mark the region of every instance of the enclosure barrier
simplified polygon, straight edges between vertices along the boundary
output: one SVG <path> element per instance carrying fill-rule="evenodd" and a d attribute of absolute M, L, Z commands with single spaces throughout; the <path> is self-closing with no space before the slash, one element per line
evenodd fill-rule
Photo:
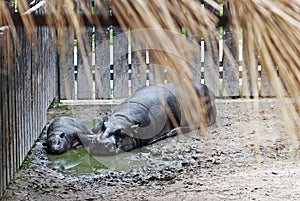
<path fill-rule="evenodd" d="M 134 49 L 132 44 L 131 32 L 129 28 L 125 35 L 112 15 L 103 22 L 104 35 L 100 34 L 99 29 L 92 26 L 89 21 L 82 20 L 86 25 L 86 39 L 89 43 L 90 48 L 80 52 L 74 31 L 71 26 L 61 27 L 56 27 L 52 24 L 45 24 L 45 18 L 38 10 L 33 14 L 36 24 L 35 33 L 29 37 L 24 28 L 20 15 L 14 13 L 14 8 L 12 8 L 12 18 L 16 26 L 16 37 L 12 35 L 11 29 L 0 24 L 0 94 L 0 129 L 1 133 L 0 140 L 0 194 L 1 196 L 15 173 L 19 168 L 46 123 L 46 112 L 52 100 L 58 96 L 61 100 L 101 100 L 126 98 L 139 87 L 159 82 L 168 82 L 168 70 L 163 67 L 159 69 L 153 64 L 148 49 Z M 256 65 L 258 70 L 254 74 L 256 82 L 251 84 L 249 76 L 249 65 L 247 61 L 247 34 L 245 30 L 241 31 L 240 44 L 233 44 L 232 33 L 228 27 L 224 25 L 219 42 L 208 48 L 204 39 L 199 41 L 199 55 L 195 55 L 195 60 L 190 61 L 195 82 L 207 84 L 218 97 L 259 96 L 270 96 L 274 95 L 264 74 L 263 67 L 259 65 L 259 58 Z M 235 58 L 236 62 L 233 66 L 223 52 L 223 45 L 227 45 Z M 217 50 L 217 55 L 207 55 L 206 50 L 210 48 Z M 55 40 L 56 36 L 65 38 L 64 44 L 58 44 Z M 94 10 L 96 18 L 101 18 L 100 10 L 96 6 Z M 183 37 L 193 37 L 185 35 L 183 30 Z M 137 59 L 139 54 L 143 60 Z M 109 4 L 105 9 L 109 11 Z M 157 80 L 157 75 L 161 76 Z"/>
<path fill-rule="evenodd" d="M 46 115 L 47 109 L 54 98 L 57 97 L 58 90 L 57 59 L 57 53 L 54 40 L 55 30 L 44 26 L 36 27 L 34 35 L 29 39 L 24 28 L 20 26 L 16 26 L 16 38 L 14 38 L 10 29 L 3 28 L 0 32 L 0 126 L 0 198 L 11 180 L 20 167 L 34 143 L 39 136 L 43 128 L 46 124 Z"/>

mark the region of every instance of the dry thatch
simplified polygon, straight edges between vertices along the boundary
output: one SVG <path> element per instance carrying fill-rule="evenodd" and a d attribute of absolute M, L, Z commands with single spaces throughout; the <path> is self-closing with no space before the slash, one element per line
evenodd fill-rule
<path fill-rule="evenodd" d="M 259 57 L 262 65 L 277 96 L 282 99 L 285 113 L 289 123 L 290 133 L 294 134 L 298 132 L 297 122 L 298 115 L 293 116 L 289 115 L 292 110 L 300 111 L 299 92 L 300 94 L 300 61 L 299 57 L 300 49 L 298 46 L 300 39 L 299 31 L 300 15 L 299 13 L 300 5 L 299 1 L 293 1 L 279 0 L 275 1 L 265 0 L 242 0 L 238 1 L 232 0 L 223 1 L 209 0 L 204 0 L 204 2 L 217 10 L 220 2 L 231 9 L 230 20 L 233 28 L 239 33 L 241 27 L 247 36 L 246 46 L 248 51 L 245 56 L 248 60 L 249 65 L 251 69 L 250 77 L 255 78 L 254 74 L 257 67 L 257 58 Z M 218 18 L 213 14 L 201 5 L 200 1 L 188 0 L 146 0 L 142 1 L 136 0 L 111 0 L 110 3 L 117 18 L 120 24 L 125 29 L 129 27 L 134 30 L 143 29 L 152 29 L 169 30 L 165 32 L 143 32 L 136 36 L 136 40 L 148 47 L 155 47 L 159 44 L 158 50 L 152 49 L 151 54 L 152 61 L 158 65 L 167 66 L 171 67 L 174 71 L 174 82 L 180 83 L 177 78 L 179 73 L 187 82 L 192 82 L 190 69 L 187 62 L 196 50 L 193 41 L 189 40 L 177 40 L 171 37 L 169 31 L 180 34 L 180 27 L 185 27 L 189 35 L 194 36 L 195 41 L 200 37 L 205 38 L 206 42 L 213 45 L 218 38 L 215 29 L 218 23 Z M 84 52 L 88 47 L 85 43 L 84 32 L 80 26 L 80 18 L 75 17 L 77 12 L 76 5 L 80 5 L 80 10 L 89 16 L 88 1 L 79 0 L 75 1 L 68 0 L 62 1 L 56 1 L 47 1 L 46 12 L 52 14 L 47 20 L 50 23 L 59 26 L 63 26 L 70 23 L 74 28 L 79 41 L 81 51 Z M 6 21 L 12 24 L 12 20 L 10 17 L 9 7 L 6 3 L 7 1 L 0 0 L 0 23 Z M 288 108 L 285 104 L 283 98 L 286 94 L 286 90 L 290 94 L 294 102 L 294 108 Z M 29 34 L 33 31 L 34 23 L 30 17 L 23 17 L 23 19 Z M 27 1 L 18 1 L 19 11 L 23 12 L 28 9 Z M 108 6 L 102 2 L 104 1 L 96 0 L 96 5 L 100 6 Z M 281 79 L 278 79 L 274 72 L 278 68 Z M 212 49 L 208 49 L 210 54 L 214 54 Z M 15 33 L 13 27 L 11 27 L 12 33 Z M 172 49 L 171 54 L 170 51 L 160 51 Z M 192 107 L 188 111 L 195 111 Z M 101 24 L 100 20 L 95 24 Z M 230 53 L 228 49 L 224 52 Z M 258 81 L 253 79 L 252 82 Z"/>

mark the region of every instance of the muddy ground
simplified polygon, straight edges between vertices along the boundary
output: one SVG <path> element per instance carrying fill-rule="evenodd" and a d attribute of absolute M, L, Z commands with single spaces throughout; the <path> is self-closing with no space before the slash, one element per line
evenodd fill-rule
<path fill-rule="evenodd" d="M 17 174 L 16 178 L 7 189 L 3 200 L 138 200 L 285 200 L 300 200 L 300 158 L 293 149 L 294 141 L 288 135 L 278 101 L 271 99 L 266 99 L 258 101 L 240 100 L 217 100 L 218 117 L 216 125 L 210 127 L 207 133 L 192 132 L 182 136 L 176 136 L 146 147 L 137 152 L 128 155 L 129 160 L 144 161 L 143 165 L 130 165 L 122 170 L 114 170 L 113 164 L 108 164 L 109 168 L 88 173 L 67 173 L 59 169 L 50 167 L 48 158 L 42 146 L 44 132 L 29 156 L 30 163 L 22 168 Z M 62 107 L 48 111 L 49 123 L 57 116 L 64 115 L 70 115 L 82 121 L 88 121 L 101 117 L 100 113 L 111 107 L 106 108 L 95 106 L 75 106 L 71 108 Z"/>

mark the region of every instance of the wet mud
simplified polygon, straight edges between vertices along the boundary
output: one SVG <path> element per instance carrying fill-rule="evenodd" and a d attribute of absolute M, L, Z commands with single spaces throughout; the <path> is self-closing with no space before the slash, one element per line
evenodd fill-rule
<path fill-rule="evenodd" d="M 204 133 L 196 131 L 163 140 L 154 144 L 137 149 L 131 152 L 109 157 L 93 157 L 84 149 L 76 149 L 66 153 L 62 156 L 51 156 L 46 154 L 42 144 L 45 140 L 45 129 L 29 154 L 27 159 L 6 191 L 3 200 L 300 200 L 300 160 L 296 142 L 288 133 L 279 102 L 273 99 L 264 99 L 260 101 L 239 99 L 241 100 L 217 100 L 218 115 L 216 124 L 212 126 Z M 59 108 L 48 110 L 48 116 L 49 124 L 56 116 L 70 115 L 85 123 L 90 127 L 100 119 L 102 115 L 109 111 L 114 106 L 78 106 L 68 107 L 64 106 Z"/>

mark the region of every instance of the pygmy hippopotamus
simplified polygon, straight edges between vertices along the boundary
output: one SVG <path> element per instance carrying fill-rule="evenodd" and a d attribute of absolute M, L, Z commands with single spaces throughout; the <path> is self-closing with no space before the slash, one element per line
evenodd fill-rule
<path fill-rule="evenodd" d="M 80 138 L 84 145 L 89 147 L 89 150 L 92 155 L 111 155 L 116 154 L 150 144 L 165 138 L 176 135 L 180 129 L 183 133 L 184 132 L 200 128 L 200 120 L 206 126 L 213 124 L 216 118 L 215 95 L 209 90 L 207 86 L 202 84 L 196 85 L 190 88 L 186 84 L 184 87 L 185 95 L 179 93 L 178 87 L 170 83 L 168 84 L 159 84 L 143 87 L 138 90 L 127 99 L 115 108 L 110 115 L 106 117 L 92 130 L 97 135 L 79 135 Z M 191 94 L 196 94 L 196 102 L 186 101 Z M 199 115 L 191 123 L 191 113 Z M 191 106 L 191 102 L 194 110 L 189 112 L 187 105 Z"/>
<path fill-rule="evenodd" d="M 91 134 L 91 133 L 84 124 L 71 117 L 65 116 L 61 116 L 53 121 L 49 126 L 47 132 L 47 137 L 45 145 L 46 145 L 47 151 L 50 154 L 55 154 L 55 155 L 64 153 L 72 148 L 74 148 L 82 146 L 82 144 L 79 138 L 79 134 L 83 135 L 87 135 Z"/>

